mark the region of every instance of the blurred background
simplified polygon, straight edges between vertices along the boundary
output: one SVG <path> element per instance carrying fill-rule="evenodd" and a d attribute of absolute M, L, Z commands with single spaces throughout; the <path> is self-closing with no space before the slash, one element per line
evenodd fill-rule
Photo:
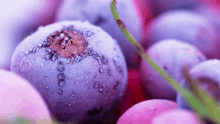
<path fill-rule="evenodd" d="M 19 43 L 26 37 L 36 31 L 38 27 L 47 25 L 55 22 L 56 15 L 61 5 L 64 0 L 6 0 L 2 0 L 0 3 L 0 69 L 10 70 L 10 60 L 14 50 Z M 146 42 L 147 36 L 149 29 L 148 29 L 150 22 L 162 14 L 168 11 L 173 10 L 184 9 L 192 11 L 198 13 L 202 16 L 208 19 L 212 22 L 218 33 L 220 36 L 220 0 L 132 0 L 134 6 L 142 26 L 141 41 L 140 41 L 145 48 L 149 47 Z M 128 85 L 126 93 L 123 100 L 117 105 L 115 109 L 109 112 L 109 123 L 113 124 L 117 122 L 118 118 L 128 109 L 137 103 L 148 99 L 152 99 L 148 94 L 142 87 L 140 83 L 141 82 L 139 68 L 130 66 L 128 68 Z M 135 62 L 139 63 L 141 57 Z"/>

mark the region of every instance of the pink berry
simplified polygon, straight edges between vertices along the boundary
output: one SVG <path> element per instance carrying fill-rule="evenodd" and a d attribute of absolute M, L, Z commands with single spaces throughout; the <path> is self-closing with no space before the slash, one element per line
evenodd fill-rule
<path fill-rule="evenodd" d="M 177 109 L 177 104 L 174 102 L 168 100 L 154 99 L 152 100 L 147 100 L 139 103 L 135 105 L 126 111 L 119 119 L 117 123 L 118 124 L 131 124 L 129 123 L 136 124 L 151 124 L 154 117 L 164 112 L 166 112 L 173 109 Z"/>
<path fill-rule="evenodd" d="M 0 70 L 0 123 L 13 123 L 17 122 L 19 118 L 24 118 L 32 122 L 45 123 L 51 123 L 51 121 L 49 111 L 45 103 L 42 98 L 39 94 L 36 89 L 31 86 L 28 82 L 14 74 L 13 73 L 2 70 Z"/>

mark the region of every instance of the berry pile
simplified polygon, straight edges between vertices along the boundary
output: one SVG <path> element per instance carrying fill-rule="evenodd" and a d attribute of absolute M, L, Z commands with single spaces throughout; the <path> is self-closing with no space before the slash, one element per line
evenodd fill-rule
<path fill-rule="evenodd" d="M 1 13 L 0 42 L 0 123 L 47 123 L 102 124 L 146 124 L 182 124 L 189 123 L 196 124 L 201 123 L 193 110 L 185 99 L 172 88 L 169 83 L 158 74 L 151 66 L 151 65 L 141 58 L 123 34 L 113 18 L 110 8 L 110 0 L 32 0 L 31 2 L 27 0 L 21 0 L 13 5 L 10 3 L 15 1 L 10 0 L 0 2 Z M 220 38 L 219 33 L 220 24 L 219 5 L 211 3 L 208 0 L 203 2 L 198 0 L 117 0 L 117 10 L 127 29 L 144 48 L 148 56 L 153 60 L 169 75 L 186 89 L 193 90 L 190 86 L 183 72 L 183 68 L 187 66 L 189 70 L 189 75 L 194 79 L 200 81 L 199 86 L 206 91 L 216 100 L 220 101 L 220 87 L 219 83 L 220 71 L 220 54 L 219 50 L 220 44 Z M 205 120 L 204 123 L 211 123 L 211 120 Z"/>

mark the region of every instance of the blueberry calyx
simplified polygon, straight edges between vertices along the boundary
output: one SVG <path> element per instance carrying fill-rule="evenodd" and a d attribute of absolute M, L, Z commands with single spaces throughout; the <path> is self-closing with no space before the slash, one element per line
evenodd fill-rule
<path fill-rule="evenodd" d="M 73 30 L 67 30 L 61 29 L 63 30 L 57 31 L 53 33 L 49 36 L 47 41 L 50 45 L 49 44 L 49 48 L 53 50 L 59 55 L 65 58 L 74 58 L 78 55 L 79 55 L 84 52 L 84 51 L 88 45 L 88 43 L 85 38 L 84 36 L 77 32 Z"/>

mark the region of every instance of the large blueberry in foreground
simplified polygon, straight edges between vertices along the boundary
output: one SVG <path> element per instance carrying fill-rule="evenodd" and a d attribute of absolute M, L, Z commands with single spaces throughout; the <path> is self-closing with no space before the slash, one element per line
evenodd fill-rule
<path fill-rule="evenodd" d="M 220 72 L 220 61 L 216 59 L 212 59 L 214 60 L 208 60 L 201 63 L 192 68 L 189 73 L 192 78 L 198 80 L 200 83 L 200 87 L 205 90 L 213 97 L 219 102 L 220 98 L 220 93 L 219 95 L 220 87 L 219 88 L 220 80 L 220 76 L 219 78 Z M 178 93 L 177 99 L 177 103 L 179 108 L 191 110 L 193 110 L 189 105 L 187 101 L 179 94 Z M 182 86 L 190 91 L 188 83 L 184 80 L 182 83 Z"/>
<path fill-rule="evenodd" d="M 137 65 L 137 55 L 131 44 L 128 41 L 114 20 L 112 14 L 110 10 L 110 4 L 111 0 L 65 0 L 62 5 L 61 5 L 57 14 L 57 21 L 70 20 L 86 20 L 93 24 L 98 26 L 100 27 L 107 32 L 114 38 L 117 40 L 125 56 L 128 65 Z M 142 32 L 141 21 L 139 20 L 137 12 L 136 12 L 131 0 L 118 0 L 117 3 L 117 10 L 119 13 L 120 17 L 123 21 L 125 24 L 127 28 L 135 38 L 138 41 L 142 40 L 141 39 Z"/>
<path fill-rule="evenodd" d="M 182 69 L 185 65 L 189 65 L 189 69 L 190 68 L 196 65 L 205 60 L 206 60 L 206 57 L 195 47 L 194 46 L 187 43 L 172 39 L 165 39 L 167 40 L 162 40 L 156 43 L 149 48 L 146 52 L 149 56 L 152 59 L 166 72 L 174 79 L 178 82 L 180 82 L 184 79 L 184 75 L 182 73 Z M 154 70 L 146 61 L 142 59 L 140 67 L 141 80 L 144 87 L 147 92 L 152 98 L 156 98 L 174 100 L 175 102 L 176 96 L 176 92 L 165 79 L 160 76 L 157 71 Z"/>
<path fill-rule="evenodd" d="M 113 108 L 123 96 L 127 85 L 127 71 L 126 64 L 124 57 L 116 40 L 112 39 L 110 35 L 109 35 L 99 27 L 94 26 L 87 22 L 75 21 L 67 21 L 63 22 L 55 23 L 44 27 L 40 27 L 36 32 L 25 39 L 19 44 L 14 53 L 12 58 L 11 69 L 13 72 L 27 79 L 32 85 L 38 89 L 46 102 L 52 115 L 61 122 L 66 122 L 68 121 L 80 123 L 84 121 L 96 119 L 102 117 L 105 113 Z"/>
<path fill-rule="evenodd" d="M 148 33 L 145 38 L 146 39 L 144 43 L 146 47 L 147 47 L 160 40 L 167 39 L 165 38 L 170 38 L 180 40 L 191 44 L 195 46 L 203 52 L 207 57 L 208 58 L 217 58 L 220 56 L 219 51 L 220 43 L 219 45 L 217 33 L 213 26 L 207 18 L 205 18 L 194 12 L 185 10 L 173 10 L 162 14 L 150 23 L 149 22 L 149 27 L 146 29 Z"/>

